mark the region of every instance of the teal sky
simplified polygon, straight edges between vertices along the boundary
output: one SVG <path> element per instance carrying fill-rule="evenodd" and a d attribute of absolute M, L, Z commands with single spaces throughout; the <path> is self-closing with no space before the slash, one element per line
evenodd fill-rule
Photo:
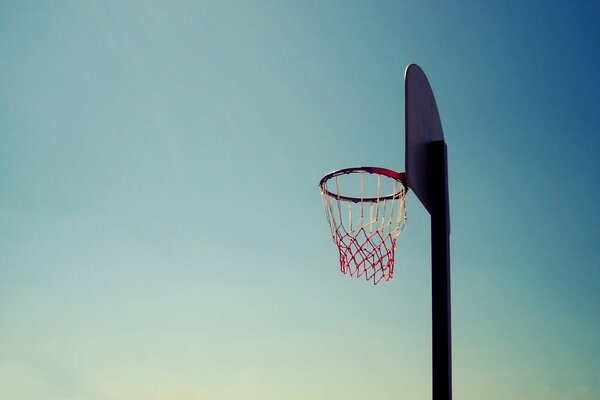
<path fill-rule="evenodd" d="M 356 165 L 375 165 L 404 170 L 404 67 L 417 62 L 428 75 L 437 99 L 448 147 L 452 230 L 453 350 L 454 398 L 462 400 L 600 399 L 600 198 L 599 127 L 600 7 L 594 2 L 451 2 L 115 1 L 52 2 L 0 1 L 0 398 L 85 400 L 190 399 L 431 399 L 429 217 L 414 195 L 408 194 L 408 223 L 398 242 L 395 279 L 376 286 L 341 275 L 316 183 L 329 170 Z"/>

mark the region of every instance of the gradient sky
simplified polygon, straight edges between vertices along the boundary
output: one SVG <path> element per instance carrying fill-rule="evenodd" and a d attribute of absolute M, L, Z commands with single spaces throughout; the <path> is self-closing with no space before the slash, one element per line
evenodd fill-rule
<path fill-rule="evenodd" d="M 417 62 L 427 73 L 437 99 L 448 146 L 452 224 L 453 356 L 455 400 L 600 399 L 600 165 L 599 160 L 600 10 L 597 2 L 523 2 L 211 1 L 60 1 L 0 1 L 0 397 L 4 399 L 89 399 L 93 400 L 186 399 L 431 399 L 429 218 L 417 199 L 409 193 L 407 226 L 398 241 L 396 274 L 392 281 L 375 286 L 340 274 L 317 188 L 318 179 L 329 170 L 355 165 L 375 165 L 404 170 L 404 67 Z"/>

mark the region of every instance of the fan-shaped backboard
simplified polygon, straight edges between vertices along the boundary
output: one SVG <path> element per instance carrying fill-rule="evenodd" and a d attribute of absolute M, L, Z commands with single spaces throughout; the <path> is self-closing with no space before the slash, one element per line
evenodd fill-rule
<path fill-rule="evenodd" d="M 405 71 L 405 167 L 408 186 L 417 196 L 427 210 L 431 212 L 431 189 L 428 181 L 430 164 L 429 159 L 431 142 L 444 140 L 443 131 L 434 96 L 426 75 L 417 64 L 409 64 Z"/>

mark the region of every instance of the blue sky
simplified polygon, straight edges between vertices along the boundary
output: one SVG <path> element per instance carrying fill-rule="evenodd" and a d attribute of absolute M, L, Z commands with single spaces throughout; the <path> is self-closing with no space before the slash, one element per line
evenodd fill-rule
<path fill-rule="evenodd" d="M 417 63 L 426 71 L 437 99 L 448 146 L 452 228 L 453 349 L 454 397 L 462 399 L 596 399 L 600 397 L 600 257 L 598 98 L 600 83 L 599 7 L 590 2 L 419 2 L 34 2 L 0 1 L 0 397 L 16 399 L 379 399 L 431 397 L 429 218 L 417 199 L 409 193 L 407 226 L 398 240 L 395 279 L 376 286 L 340 274 L 316 183 L 329 170 L 355 165 L 377 165 L 404 170 L 404 123 L 403 72 L 406 64 Z"/>

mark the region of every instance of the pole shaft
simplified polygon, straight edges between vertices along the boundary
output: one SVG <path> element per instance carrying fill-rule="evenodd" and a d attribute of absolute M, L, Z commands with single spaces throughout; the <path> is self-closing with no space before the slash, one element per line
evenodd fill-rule
<path fill-rule="evenodd" d="M 430 142 L 430 159 L 429 180 L 433 201 L 431 209 L 432 289 L 432 387 L 433 400 L 452 400 L 451 356 L 451 320 L 449 236 L 450 232 L 447 171 L 447 153 L 444 141 Z"/>

